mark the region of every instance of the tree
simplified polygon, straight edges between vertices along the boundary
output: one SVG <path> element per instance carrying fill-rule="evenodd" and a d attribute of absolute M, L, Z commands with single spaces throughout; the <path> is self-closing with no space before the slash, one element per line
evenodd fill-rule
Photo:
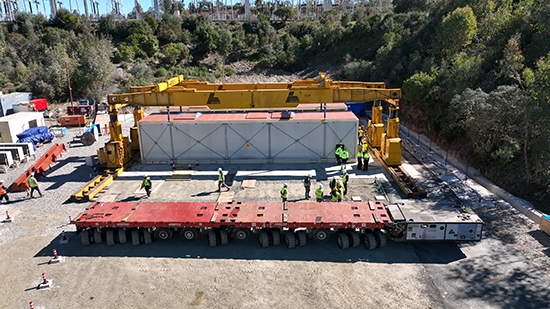
<path fill-rule="evenodd" d="M 216 47 L 216 50 L 220 55 L 225 57 L 228 56 L 232 49 L 232 41 L 231 32 L 226 28 L 221 28 L 217 30 L 218 34 L 217 39 L 215 43 Z"/>
<path fill-rule="evenodd" d="M 56 14 L 53 20 L 52 21 L 52 25 L 56 27 L 71 31 L 77 29 L 80 23 L 80 19 L 78 16 L 74 15 L 67 10 L 65 9 L 59 9 Z"/>
<path fill-rule="evenodd" d="M 437 49 L 441 51 L 444 55 L 451 55 L 459 51 L 464 47 L 471 43 L 473 37 L 477 31 L 477 20 L 470 6 L 466 6 L 462 8 L 458 8 L 451 13 L 444 17 L 441 24 L 441 28 L 438 33 L 437 45 Z"/>
<path fill-rule="evenodd" d="M 216 49 L 216 44 L 215 44 L 217 37 L 217 33 L 214 29 L 209 26 L 200 26 L 195 32 L 196 50 L 201 54 L 205 56 Z"/>
<path fill-rule="evenodd" d="M 33 17 L 31 14 L 21 12 L 16 14 L 15 23 L 18 32 L 27 37 L 34 34 L 34 30 Z"/>
<path fill-rule="evenodd" d="M 436 79 L 434 75 L 428 74 L 424 72 L 420 72 L 415 74 L 408 79 L 404 81 L 403 86 L 403 92 L 404 100 L 411 105 L 423 107 L 425 111 L 429 106 L 432 100 L 432 96 L 435 90 L 435 85 Z"/>
<path fill-rule="evenodd" d="M 157 38 L 152 35 L 148 35 L 150 36 L 142 36 L 140 40 L 140 44 L 141 49 L 145 52 L 148 57 L 150 57 L 154 55 L 158 52 L 159 44 Z"/>
<path fill-rule="evenodd" d="M 289 19 L 292 19 L 297 13 L 297 11 L 290 7 L 289 7 L 283 6 L 285 7 L 279 7 L 274 13 L 274 15 L 280 18 L 285 22 Z"/>
<path fill-rule="evenodd" d="M 519 86 L 523 89 L 523 85 L 521 77 L 521 72 L 524 67 L 523 63 L 525 59 L 522 54 L 519 48 L 518 42 L 515 38 L 511 38 L 508 42 L 504 50 L 504 58 L 499 62 L 500 66 L 500 75 L 509 78 L 511 78 L 517 82 Z"/>

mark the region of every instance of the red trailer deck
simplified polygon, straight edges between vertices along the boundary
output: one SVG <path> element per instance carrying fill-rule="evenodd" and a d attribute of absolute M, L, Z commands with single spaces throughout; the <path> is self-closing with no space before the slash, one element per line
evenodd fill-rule
<path fill-rule="evenodd" d="M 207 202 L 109 202 L 107 203 L 97 203 L 91 206 L 72 222 L 79 228 L 95 227 L 106 228 L 126 227 L 131 228 L 172 228 L 176 227 L 219 228 L 225 226 L 233 226 L 239 228 L 375 228 L 381 229 L 391 224 L 391 220 L 383 204 L 379 202 L 349 202 L 333 203 L 327 202 L 319 203 L 313 202 L 287 203 L 286 210 L 284 204 L 280 202 L 229 202 L 225 203 Z"/>
<path fill-rule="evenodd" d="M 365 245 L 370 249 L 386 245 L 386 235 L 382 229 L 390 228 L 393 224 L 384 204 L 380 202 L 342 202 L 338 203 L 294 202 L 287 203 L 277 202 L 103 202 L 98 202 L 89 207 L 72 221 L 76 226 L 84 245 L 105 241 L 110 245 L 127 242 L 127 238 L 131 238 L 133 244 L 150 243 L 153 235 L 159 240 L 169 240 L 176 231 L 186 240 L 195 240 L 201 231 L 208 233 L 208 242 L 211 247 L 228 244 L 228 237 L 232 236 L 236 241 L 244 241 L 248 239 L 251 231 L 260 232 L 259 240 L 262 247 L 279 244 L 283 232 L 287 247 L 304 246 L 308 235 L 320 243 L 328 240 L 332 231 L 338 232 L 338 243 L 341 249 L 358 246 L 361 241 L 360 237 L 363 233 Z"/>

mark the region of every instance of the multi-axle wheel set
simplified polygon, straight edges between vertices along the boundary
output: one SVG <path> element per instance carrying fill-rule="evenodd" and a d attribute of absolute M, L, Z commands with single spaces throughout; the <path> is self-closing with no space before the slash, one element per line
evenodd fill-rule
<path fill-rule="evenodd" d="M 86 246 L 95 243 L 107 243 L 108 247 L 118 243 L 122 244 L 130 242 L 135 246 L 152 243 L 153 239 L 164 241 L 170 240 L 177 233 L 183 240 L 191 242 L 197 239 L 201 231 L 206 233 L 209 247 L 215 247 L 219 245 L 227 245 L 230 238 L 238 242 L 248 241 L 252 233 L 257 233 L 260 246 L 264 248 L 271 246 L 277 246 L 284 243 L 288 249 L 305 246 L 309 238 L 319 243 L 328 243 L 331 237 L 336 237 L 339 248 L 344 250 L 353 247 L 358 247 L 362 242 L 368 250 L 387 246 L 387 235 L 385 231 L 380 229 L 340 229 L 332 230 L 327 228 L 307 229 L 280 229 L 276 228 L 266 229 L 228 228 L 211 228 L 207 229 L 191 228 L 174 229 L 170 228 L 90 228 L 80 231 L 81 243 Z"/>

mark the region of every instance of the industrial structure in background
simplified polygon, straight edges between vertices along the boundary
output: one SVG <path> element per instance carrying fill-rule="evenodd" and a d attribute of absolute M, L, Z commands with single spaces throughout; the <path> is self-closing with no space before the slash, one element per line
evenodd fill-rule
<path fill-rule="evenodd" d="M 68 0 L 68 7 L 64 7 L 67 3 L 56 0 L 0 0 L 0 21 L 14 21 L 17 13 L 41 14 L 51 19 L 55 17 L 59 9 L 65 8 L 70 12 L 82 15 L 91 20 L 97 21 L 102 16 L 113 15 L 116 20 L 128 19 L 122 0 L 105 0 L 105 12 L 101 13 L 98 0 L 81 0 L 84 12 L 81 12 L 79 0 L 72 0 Z M 210 21 L 235 20 L 245 20 L 256 17 L 259 12 L 252 10 L 250 0 L 245 0 L 243 4 L 238 0 L 210 1 L 206 7 L 199 0 L 191 0 L 187 10 L 191 14 L 199 14 L 208 13 Z M 357 5 L 373 6 L 381 10 L 382 1 L 376 1 L 372 3 L 361 3 L 357 1 L 325 0 L 297 0 L 286 4 L 296 10 L 298 19 L 304 18 L 315 19 L 319 18 L 325 10 L 335 10 L 341 15 L 345 13 L 353 14 Z M 270 7 L 271 15 L 269 16 L 272 21 L 281 19 L 273 13 L 280 7 L 285 5 L 278 0 L 265 3 Z M 152 0 L 152 6 L 155 18 L 160 20 L 162 15 L 160 0 Z M 141 19 L 141 15 L 136 8 L 140 7 L 144 12 L 139 0 L 135 0 L 133 9 L 134 19 Z M 170 14 L 180 16 L 181 5 L 177 5 L 178 1 L 172 0 L 172 8 Z"/>

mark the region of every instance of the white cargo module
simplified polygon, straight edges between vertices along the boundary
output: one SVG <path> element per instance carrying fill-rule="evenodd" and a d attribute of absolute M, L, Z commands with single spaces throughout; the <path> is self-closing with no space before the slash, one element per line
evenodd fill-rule
<path fill-rule="evenodd" d="M 328 111 L 318 112 L 250 112 L 220 113 L 192 113 L 172 114 L 169 123 L 167 114 L 152 114 L 140 121 L 138 125 L 142 164 L 166 164 L 173 160 L 177 164 L 195 163 L 196 160 L 207 163 L 238 163 L 331 162 L 335 160 L 334 153 L 336 144 L 345 144 L 349 153 L 349 162 L 354 162 L 357 154 L 358 133 L 358 118 L 350 111 Z"/>
<path fill-rule="evenodd" d="M 402 232 L 402 237 L 394 239 L 397 241 L 477 241 L 481 240 L 483 227 L 483 222 L 476 214 L 471 211 L 465 211 L 461 208 L 453 204 L 439 203 L 425 203 L 418 202 L 405 205 L 403 203 L 387 205 L 393 220 L 396 225 Z"/>

